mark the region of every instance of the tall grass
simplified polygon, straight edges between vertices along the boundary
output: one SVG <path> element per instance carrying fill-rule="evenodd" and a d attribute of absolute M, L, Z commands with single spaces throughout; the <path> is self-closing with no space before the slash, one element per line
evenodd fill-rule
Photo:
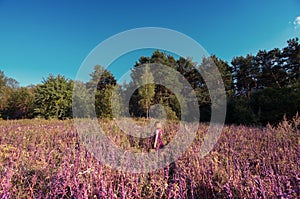
<path fill-rule="evenodd" d="M 264 128 L 259 128 L 240 126 L 225 126 L 220 138 L 212 151 L 203 158 L 199 158 L 199 152 L 202 141 L 208 126 L 204 124 L 200 125 L 197 136 L 190 148 L 177 161 L 162 169 L 149 173 L 136 174 L 121 172 L 102 164 L 89 153 L 81 143 L 72 120 L 61 121 L 53 120 L 30 120 L 0 121 L 0 198 L 7 198 L 156 198 L 296 198 L 300 196 L 300 181 L 299 154 L 300 134 L 299 129 L 300 117 L 296 116 L 293 121 L 284 121 L 277 127 L 268 126 Z M 101 121 L 101 126 L 108 136 L 118 145 L 126 150 L 147 151 L 151 149 L 152 139 L 138 139 L 121 132 L 113 121 Z M 167 144 L 176 133 L 177 125 L 169 122 L 164 127 L 164 140 Z"/>

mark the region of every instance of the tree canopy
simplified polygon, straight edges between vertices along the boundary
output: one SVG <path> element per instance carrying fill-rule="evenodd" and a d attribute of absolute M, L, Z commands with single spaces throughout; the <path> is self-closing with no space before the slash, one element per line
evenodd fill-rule
<path fill-rule="evenodd" d="M 118 85 L 114 75 L 103 67 L 99 65 L 94 66 L 94 70 L 90 75 L 89 82 L 75 82 L 80 87 L 82 91 L 73 96 L 74 104 L 85 99 L 86 106 L 79 106 L 82 110 L 82 117 L 91 117 L 91 112 L 95 111 L 97 117 L 113 117 L 111 106 L 118 107 L 119 112 L 124 111 L 116 102 L 122 100 L 126 91 L 135 88 L 138 84 L 142 85 L 135 90 L 129 101 L 129 113 L 135 117 L 149 117 L 150 107 L 157 104 L 161 105 L 169 118 L 181 118 L 181 108 L 188 107 L 189 103 L 183 99 L 179 99 L 172 90 L 161 84 L 153 84 L 148 82 L 157 82 L 161 79 L 171 82 L 178 82 L 175 76 L 165 71 L 159 71 L 154 64 L 160 64 L 178 72 L 189 82 L 196 94 L 201 115 L 200 121 L 209 121 L 211 113 L 211 99 L 206 83 L 199 70 L 207 65 L 208 60 L 213 60 L 222 77 L 227 97 L 227 110 L 226 123 L 258 124 L 277 123 L 285 116 L 291 118 L 300 108 L 300 46 L 298 38 L 294 38 L 287 41 L 287 46 L 281 49 L 277 48 L 270 50 L 259 50 L 256 55 L 236 56 L 229 63 L 214 55 L 203 58 L 201 63 L 194 63 L 191 58 L 180 57 L 176 59 L 165 52 L 157 50 L 149 57 L 143 56 L 139 58 L 131 70 L 131 81 L 122 85 Z M 63 119 L 72 117 L 72 91 L 74 82 L 60 75 L 55 76 L 50 75 L 39 84 L 29 87 L 20 87 L 15 79 L 5 76 L 4 72 L 0 70 L 0 117 L 4 119 L 16 119 L 38 117 Z M 189 94 L 184 88 L 179 88 L 182 95 L 188 98 Z M 93 100 L 87 100 L 82 96 L 94 97 L 94 110 L 90 104 Z M 139 67 L 145 65 L 146 70 L 142 73 L 139 71 Z M 118 96 L 113 95 L 113 90 L 118 90 Z M 179 101 L 185 103 L 179 105 Z"/>
<path fill-rule="evenodd" d="M 35 98 L 34 102 L 35 106 L 34 113 L 37 116 L 42 117 L 47 119 L 54 118 L 62 119 L 67 118 L 72 116 L 71 112 L 72 108 L 72 92 L 73 82 L 60 75 L 57 76 L 49 75 L 49 77 L 43 80 L 42 84 L 37 85 L 35 94 Z"/>

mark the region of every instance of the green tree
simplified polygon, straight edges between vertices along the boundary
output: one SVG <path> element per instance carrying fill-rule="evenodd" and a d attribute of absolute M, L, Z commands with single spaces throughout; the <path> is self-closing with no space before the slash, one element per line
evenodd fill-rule
<path fill-rule="evenodd" d="M 149 64 L 148 66 L 152 74 L 155 83 L 157 84 L 152 85 L 144 86 L 138 90 L 134 91 L 131 97 L 129 107 L 129 111 L 132 115 L 137 116 L 141 116 L 145 115 L 147 118 L 147 108 L 145 108 L 145 102 L 149 100 L 142 97 L 141 92 L 147 90 L 147 87 L 154 87 L 154 96 L 152 97 L 151 104 L 158 104 L 162 102 L 178 114 L 180 114 L 180 107 L 178 103 L 178 100 L 174 100 L 176 97 L 172 91 L 158 82 L 164 81 L 165 82 L 174 83 L 178 82 L 172 74 L 166 74 L 169 72 L 165 71 L 158 70 L 156 66 L 160 66 L 169 67 L 177 71 L 177 62 L 174 57 L 156 49 L 150 57 L 146 57 L 142 56 L 135 64 L 131 71 L 131 80 L 126 87 L 126 91 L 132 90 L 134 87 L 141 84 L 137 81 L 141 81 L 141 77 L 144 73 L 140 68 L 140 66 Z"/>
<path fill-rule="evenodd" d="M 73 96 L 72 101 L 72 105 L 73 117 L 82 118 L 91 118 L 95 116 L 93 115 L 95 110 L 92 103 L 93 103 L 93 97 L 91 93 L 86 87 L 86 84 L 80 81 L 75 81 L 74 84 Z"/>
<path fill-rule="evenodd" d="M 256 124 L 258 121 L 257 117 L 253 111 L 251 101 L 249 98 L 245 97 L 233 97 L 228 101 L 226 123 L 244 124 L 245 125 Z"/>
<path fill-rule="evenodd" d="M 8 97 L 6 110 L 5 108 L 3 115 L 5 118 L 14 119 L 18 119 L 31 118 L 33 117 L 34 103 L 34 93 L 33 88 L 22 87 L 20 88 L 11 89 L 11 90 Z"/>
<path fill-rule="evenodd" d="M 264 89 L 259 92 L 253 94 L 251 101 L 251 107 L 253 111 L 256 115 L 257 121 L 261 124 L 265 125 L 268 123 L 274 124 L 279 123 L 283 118 L 285 114 L 288 119 L 291 119 L 300 109 L 300 86 L 294 86 L 287 88 L 268 88 Z"/>
<path fill-rule="evenodd" d="M 3 110 L 6 105 L 5 100 L 6 102 L 5 98 L 7 96 L 3 93 L 5 93 L 6 81 L 6 76 L 5 76 L 3 71 L 0 71 L 0 116 L 1 118 L 3 114 Z"/>
<path fill-rule="evenodd" d="M 107 70 L 103 67 L 99 65 L 96 65 L 92 74 L 90 74 L 91 78 L 86 84 L 86 86 L 89 91 L 93 96 L 94 94 L 95 102 L 94 101 L 95 105 L 96 116 L 99 117 L 111 117 L 112 115 L 111 101 L 112 97 L 112 91 L 116 85 L 116 81 L 113 75 Z"/>
<path fill-rule="evenodd" d="M 112 96 L 113 98 L 112 92 L 115 86 L 108 84 L 103 90 L 99 91 L 97 90 L 96 92 L 95 99 L 97 99 L 95 102 L 95 107 L 97 116 L 103 118 L 111 118 L 112 116 Z"/>
<path fill-rule="evenodd" d="M 255 62 L 253 67 L 255 67 L 259 68 L 259 72 L 258 83 L 257 88 L 264 88 L 268 87 L 275 88 L 280 88 L 286 85 L 287 75 L 285 68 L 283 68 L 283 61 L 281 58 L 281 51 L 277 48 L 276 48 L 272 50 L 267 52 L 268 51 L 259 51 L 255 57 Z"/>
<path fill-rule="evenodd" d="M 99 91 L 101 90 L 105 90 L 106 89 L 106 85 L 111 85 L 115 86 L 116 85 L 116 81 L 114 76 L 107 70 L 102 66 L 98 65 L 94 66 L 94 71 L 90 75 L 91 79 L 87 83 L 87 88 L 90 89 L 95 89 Z"/>
<path fill-rule="evenodd" d="M 111 115 L 116 118 L 122 117 L 124 115 L 125 111 L 128 111 L 127 107 L 124 107 L 122 106 L 123 102 L 123 90 L 121 86 L 117 84 L 111 89 L 111 91 L 112 93 L 110 101 L 111 106 L 114 111 L 114 112 L 111 113 L 115 115 Z"/>
<path fill-rule="evenodd" d="M 18 83 L 15 79 L 5 76 L 4 72 L 2 71 L 0 71 L 0 117 L 8 119 L 7 112 L 10 100 L 10 96 L 13 90 L 14 89 L 18 88 Z"/>
<path fill-rule="evenodd" d="M 72 96 L 73 82 L 67 79 L 63 76 L 59 75 L 56 77 L 52 75 L 48 75 L 50 76 L 45 80 L 43 80 L 42 84 L 37 85 L 35 96 L 35 107 L 34 111 L 37 116 L 42 117 L 47 119 L 52 118 L 64 119 L 70 117 L 71 117 L 72 103 Z"/>
<path fill-rule="evenodd" d="M 6 75 L 5 77 L 4 72 L 0 70 L 0 89 L 5 86 L 6 86 Z"/>
<path fill-rule="evenodd" d="M 243 96 L 249 98 L 251 97 L 251 92 L 252 88 L 256 88 L 258 87 L 257 82 L 258 82 L 259 68 L 254 66 L 254 58 L 252 55 L 248 55 L 245 57 L 242 56 L 233 58 L 233 59 L 231 63 L 233 67 L 233 81 L 235 85 L 235 94 L 239 96 Z"/>
<path fill-rule="evenodd" d="M 225 89 L 227 96 L 229 97 L 233 96 L 234 92 L 234 86 L 233 82 L 232 69 L 227 62 L 221 59 L 214 55 L 210 57 L 214 62 L 218 69 L 221 75 Z"/>
<path fill-rule="evenodd" d="M 141 97 L 141 98 L 138 103 L 146 112 L 146 117 L 149 118 L 149 109 L 153 102 L 153 98 L 155 95 L 155 85 L 152 83 L 154 80 L 152 73 L 149 71 L 149 67 L 146 63 L 143 73 L 139 79 L 142 86 L 138 89 L 138 93 Z"/>
<path fill-rule="evenodd" d="M 287 41 L 288 45 L 288 46 L 283 49 L 283 55 L 284 67 L 286 70 L 288 74 L 288 78 L 289 84 L 300 83 L 300 47 L 299 40 L 298 38 L 294 38 Z"/>

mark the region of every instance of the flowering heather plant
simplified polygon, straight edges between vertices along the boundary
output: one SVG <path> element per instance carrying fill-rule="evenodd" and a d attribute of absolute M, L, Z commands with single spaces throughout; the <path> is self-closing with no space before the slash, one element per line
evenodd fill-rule
<path fill-rule="evenodd" d="M 7 198 L 156 198 L 295 198 L 300 197 L 300 187 L 299 150 L 300 136 L 299 127 L 300 119 L 297 115 L 293 121 L 284 121 L 277 127 L 258 128 L 242 126 L 225 126 L 221 136 L 214 148 L 206 157 L 200 158 L 199 153 L 201 144 L 208 127 L 205 123 L 200 125 L 197 136 L 188 150 L 176 161 L 164 168 L 149 173 L 133 174 L 119 171 L 104 165 L 85 149 L 80 140 L 71 120 L 60 121 L 56 120 L 34 120 L 0 121 L 0 198 Z M 139 152 L 150 150 L 152 139 L 148 138 L 139 139 L 123 133 L 112 120 L 101 121 L 101 126 L 108 137 L 117 145 L 126 150 L 131 150 Z M 170 142 L 176 133 L 177 124 L 168 121 L 164 126 L 165 138 L 165 143 Z"/>

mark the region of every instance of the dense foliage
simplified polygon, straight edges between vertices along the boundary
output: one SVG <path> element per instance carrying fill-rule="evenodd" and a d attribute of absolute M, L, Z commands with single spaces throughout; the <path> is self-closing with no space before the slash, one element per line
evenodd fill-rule
<path fill-rule="evenodd" d="M 36 115 L 47 119 L 54 118 L 62 119 L 67 118 L 72 116 L 71 112 L 72 106 L 71 108 L 72 100 L 72 81 L 68 80 L 64 77 L 59 75 L 55 77 L 51 75 L 45 80 L 44 80 L 42 84 L 37 85 L 35 95 L 35 107 L 34 111 Z"/>
<path fill-rule="evenodd" d="M 179 159 L 165 168 L 149 173 L 136 174 L 120 172 L 103 165 L 90 154 L 81 143 L 71 120 L 22 120 L 0 121 L 0 198 L 7 198 L 300 198 L 299 144 L 300 140 L 299 133 L 300 118 L 296 117 L 292 122 L 284 121 L 277 127 L 268 126 L 264 128 L 251 128 L 243 126 L 226 126 L 213 150 L 204 158 L 199 158 L 199 148 L 208 127 L 204 124 L 200 125 L 197 136 L 189 150 Z M 113 121 L 101 120 L 102 127 L 111 140 L 124 149 L 139 152 L 143 150 L 148 150 L 151 143 L 150 139 L 141 140 L 122 133 Z M 172 139 L 176 133 L 177 124 L 169 122 L 163 128 L 165 133 L 163 138 L 166 143 Z M 137 121 L 140 125 L 144 121 Z"/>
<path fill-rule="evenodd" d="M 136 70 L 140 65 L 157 63 L 171 68 L 177 71 L 187 80 L 194 90 L 197 96 L 201 116 L 200 121 L 210 121 L 211 109 L 211 101 L 208 89 L 203 78 L 199 73 L 199 69 L 206 67 L 208 60 L 213 60 L 222 75 L 227 97 L 227 114 L 226 123 L 247 124 L 266 125 L 267 123 L 276 124 L 285 116 L 290 120 L 300 109 L 300 45 L 297 38 L 288 40 L 287 46 L 282 49 L 276 48 L 270 51 L 262 50 L 255 55 L 251 55 L 235 57 L 228 63 L 214 55 L 207 58 L 203 58 L 202 63 L 195 63 L 189 58 L 180 57 L 177 60 L 172 56 L 158 50 L 154 51 L 152 55 L 148 57 L 141 56 L 131 70 L 131 80 L 139 80 L 144 83 L 152 79 L 152 74 L 141 74 Z M 17 81 L 4 75 L 4 71 L 0 71 L 0 117 L 4 119 L 16 119 L 38 117 L 63 119 L 72 117 L 72 90 L 74 82 L 60 75 L 56 77 L 51 75 L 39 85 L 23 88 L 19 88 Z M 82 99 L 84 95 L 88 95 L 94 100 L 96 116 L 100 118 L 112 118 L 111 104 L 112 92 L 116 85 L 121 93 L 118 98 L 124 98 L 124 93 L 136 85 L 131 81 L 123 85 L 117 85 L 116 80 L 112 73 L 97 64 L 88 82 L 75 82 L 82 87 L 82 95 L 78 93 L 74 98 L 83 100 L 88 104 L 89 100 Z M 181 118 L 181 108 L 188 107 L 188 103 L 180 105 L 177 97 L 171 90 L 162 85 L 155 85 L 147 84 L 135 90 L 129 102 L 129 113 L 135 117 L 151 117 L 150 107 L 155 104 L 160 104 L 166 112 L 169 119 Z M 174 76 L 155 71 L 155 78 L 161 79 L 166 78 L 171 82 L 177 82 Z M 82 117 L 86 117 L 93 111 L 91 106 L 81 107 L 82 109 Z M 183 97 L 190 95 L 181 88 Z"/>
<path fill-rule="evenodd" d="M 3 71 L 0 71 L 0 117 L 2 118 L 9 119 L 13 119 L 32 118 L 33 116 L 34 102 L 34 98 L 35 88 L 33 87 L 27 87 L 21 88 L 18 86 L 18 82 L 12 78 L 9 78 L 5 76 Z"/>

